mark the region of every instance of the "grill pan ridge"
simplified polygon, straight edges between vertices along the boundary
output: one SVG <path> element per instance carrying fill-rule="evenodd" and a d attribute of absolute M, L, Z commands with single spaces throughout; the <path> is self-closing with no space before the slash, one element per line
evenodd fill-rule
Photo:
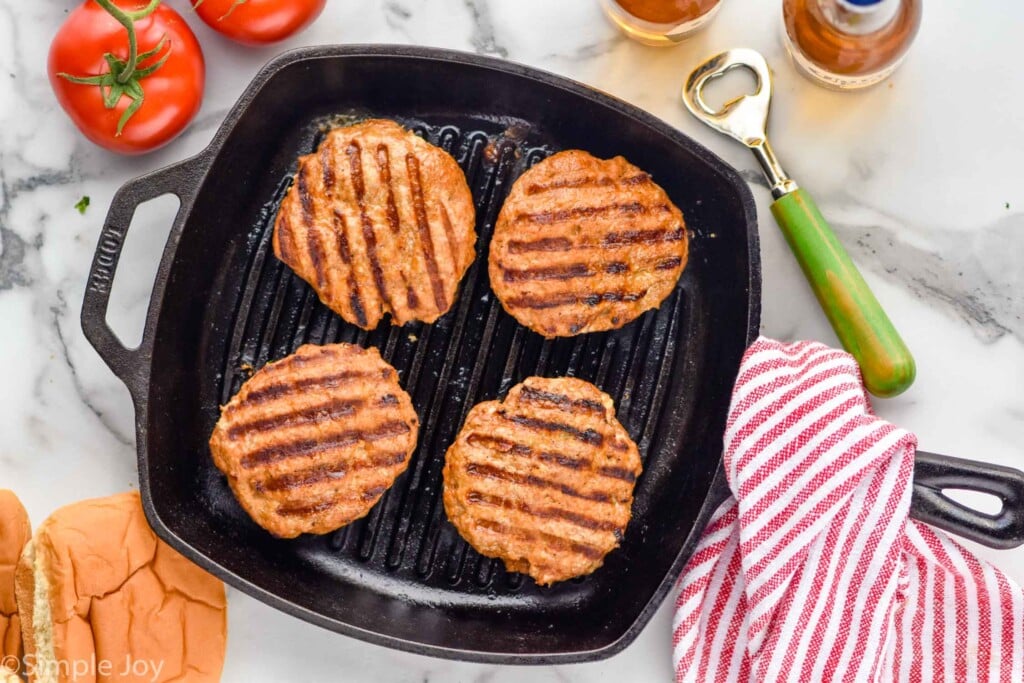
<path fill-rule="evenodd" d="M 157 276 L 142 347 L 128 351 L 96 334 L 89 338 L 131 391 L 136 406 L 140 483 L 148 518 L 162 539 L 227 582 L 291 614 L 340 632 L 384 645 L 437 656 L 502 663 L 556 663 L 606 658 L 631 642 L 664 597 L 721 495 L 720 437 L 736 366 L 758 326 L 760 282 L 753 200 L 739 176 L 708 152 L 648 114 L 569 81 L 505 62 L 437 50 L 353 46 L 303 49 L 280 56 L 261 72 L 204 153 L 181 164 L 128 184 L 115 199 L 104 233 L 122 238 L 134 204 L 170 191 L 183 201 Z M 369 333 L 347 324 L 322 304 L 311 288 L 274 257 L 270 244 L 274 215 L 299 155 L 313 150 L 329 124 L 370 117 L 393 118 L 453 155 L 466 174 L 477 209 L 477 253 L 451 310 L 434 324 L 382 325 Z M 632 519 L 622 544 L 595 574 L 545 589 L 470 549 L 447 520 L 440 500 L 443 457 L 472 405 L 499 397 L 530 375 L 573 376 L 593 382 L 616 401 L 617 416 L 639 447 L 645 470 L 638 481 Z M 330 535 L 285 541 L 271 538 L 246 517 L 204 447 L 219 411 L 253 371 L 307 343 L 341 342 L 377 347 L 398 372 L 421 420 L 419 443 L 407 470 L 366 517 Z M 652 174 L 684 212 L 691 237 L 690 262 L 673 294 L 659 307 L 619 330 L 548 341 L 519 325 L 502 308 L 488 285 L 487 249 L 497 215 L 513 182 L 525 169 L 555 152 L 573 146 L 607 157 L 620 153 Z M 410 85 L 411 95 L 383 94 L 371 84 L 388 75 Z M 103 271 L 88 284 L 96 295 L 110 292 Z M 427 92 L 445 82 L 447 93 Z M 256 133 L 266 138 L 253 150 Z"/>

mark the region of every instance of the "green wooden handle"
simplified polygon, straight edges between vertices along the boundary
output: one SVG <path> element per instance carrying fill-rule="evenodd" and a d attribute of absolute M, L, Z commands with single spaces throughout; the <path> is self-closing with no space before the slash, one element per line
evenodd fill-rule
<path fill-rule="evenodd" d="M 913 356 L 858 270 L 809 195 L 802 188 L 782 196 L 770 207 L 829 321 L 843 345 L 858 361 L 866 387 L 872 394 L 882 397 L 896 396 L 906 390 L 913 382 L 916 372 Z"/>

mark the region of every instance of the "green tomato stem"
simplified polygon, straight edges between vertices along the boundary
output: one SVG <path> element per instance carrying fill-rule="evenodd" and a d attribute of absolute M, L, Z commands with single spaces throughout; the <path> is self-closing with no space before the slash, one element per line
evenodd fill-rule
<path fill-rule="evenodd" d="M 124 68 L 117 77 L 117 81 L 123 85 L 128 83 L 133 77 L 138 61 L 137 36 L 134 25 L 135 21 L 146 17 L 153 13 L 159 5 L 160 0 L 151 0 L 148 5 L 140 10 L 132 11 L 126 11 L 119 8 L 110 0 L 94 0 L 123 26 L 127 32 L 129 44 L 129 55 Z"/>

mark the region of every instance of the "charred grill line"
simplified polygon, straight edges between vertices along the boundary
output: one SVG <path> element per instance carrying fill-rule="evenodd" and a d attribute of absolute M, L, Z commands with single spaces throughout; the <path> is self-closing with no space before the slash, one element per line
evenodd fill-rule
<path fill-rule="evenodd" d="M 504 453 L 511 453 L 524 457 L 534 457 L 542 461 L 575 471 L 593 470 L 599 475 L 630 482 L 635 482 L 636 476 L 632 471 L 620 467 L 600 466 L 594 467 L 594 463 L 589 459 L 551 451 L 538 451 L 528 445 L 512 442 L 502 438 L 472 433 L 467 438 L 467 442 L 472 446 L 493 450 Z"/>
<path fill-rule="evenodd" d="M 406 162 L 420 242 L 432 288 L 435 304 L 439 310 L 446 310 L 448 306 L 438 268 L 434 246 L 427 215 L 423 193 L 419 162 L 415 155 L 409 153 L 406 157 Z"/>
<path fill-rule="evenodd" d="M 653 244 L 661 242 L 677 242 L 685 238 L 684 229 L 680 227 L 674 230 L 635 230 L 607 233 L 603 240 L 603 246 L 619 246 L 639 244 Z"/>
<path fill-rule="evenodd" d="M 560 189 L 574 189 L 588 187 L 607 187 L 615 185 L 615 179 L 608 176 L 596 177 L 598 178 L 587 177 L 557 181 L 546 184 L 533 184 L 526 187 L 525 194 L 534 195 Z M 623 178 L 619 182 L 624 185 L 631 186 L 643 185 L 651 181 L 650 174 L 641 173 Z"/>
<path fill-rule="evenodd" d="M 508 249 L 510 254 L 522 254 L 540 252 L 560 252 L 569 251 L 574 248 L 584 249 L 591 248 L 600 248 L 613 249 L 631 245 L 667 243 L 678 242 L 684 238 L 684 232 L 682 228 L 672 230 L 663 230 L 659 229 L 622 231 L 607 233 L 599 243 L 583 242 L 574 245 L 570 238 L 560 237 L 549 237 L 532 240 L 509 240 Z M 621 262 L 616 261 L 609 264 L 618 266 Z M 624 272 L 621 270 L 613 270 L 607 272 Z"/>
<path fill-rule="evenodd" d="M 390 298 L 377 252 L 377 242 L 373 224 L 367 212 L 365 202 L 365 183 L 363 173 L 361 148 L 359 143 L 352 141 L 346 150 L 348 158 L 353 185 L 360 210 L 360 216 L 363 236 L 366 247 L 367 254 L 379 298 L 390 306 L 392 302 Z"/>
<path fill-rule="evenodd" d="M 318 287 L 322 289 L 326 287 L 327 283 L 325 266 L 325 262 L 328 258 L 322 246 L 318 230 L 314 228 L 308 228 L 306 232 L 307 248 L 312 266 L 314 271 Z"/>
<path fill-rule="evenodd" d="M 320 152 L 320 160 L 322 179 L 327 195 L 332 198 L 336 180 L 333 166 L 334 162 L 334 155 L 331 147 L 326 143 L 322 145 Z"/>
<path fill-rule="evenodd" d="M 373 376 L 360 371 L 343 371 L 329 375 L 308 377 L 302 379 L 269 384 L 261 388 L 250 391 L 246 398 L 246 403 L 250 405 L 257 405 L 301 391 L 313 388 L 334 388 L 349 380 L 367 378 Z"/>
<path fill-rule="evenodd" d="M 647 290 L 640 292 L 627 292 L 615 291 L 589 294 L 581 293 L 565 293 L 553 295 L 549 297 L 525 296 L 508 299 L 508 305 L 512 307 L 539 310 L 581 304 L 591 307 L 597 306 L 600 302 L 633 302 L 641 300 L 646 294 Z"/>
<path fill-rule="evenodd" d="M 375 154 L 379 175 L 387 191 L 386 216 L 392 235 L 397 235 L 402 227 L 395 197 L 390 160 L 390 151 L 386 144 L 379 144 Z M 418 298 L 403 268 L 395 269 L 405 285 L 406 293 L 406 300 L 408 307 L 414 311 L 418 308 Z"/>
<path fill-rule="evenodd" d="M 534 252 L 544 252 L 567 251 L 573 247 L 572 242 L 568 238 L 560 237 L 552 237 L 526 241 L 518 240 L 511 240 L 508 245 L 510 254 L 518 254 Z"/>
<path fill-rule="evenodd" d="M 503 452 L 511 452 L 520 455 L 530 455 L 534 452 L 530 446 L 513 442 L 497 437 L 472 433 L 466 437 L 467 443 L 472 446 Z"/>
<path fill-rule="evenodd" d="M 580 218 L 587 218 L 610 214 L 620 216 L 627 216 L 658 212 L 669 212 L 670 208 L 666 205 L 647 206 L 639 202 L 628 202 L 605 205 L 580 207 L 555 211 L 545 211 L 533 213 L 521 213 L 514 218 L 515 222 L 530 222 L 542 225 L 547 225 Z"/>
<path fill-rule="evenodd" d="M 392 180 L 392 174 L 390 164 L 389 150 L 386 145 L 380 144 L 377 149 L 376 154 L 376 158 L 379 172 L 383 182 L 387 189 L 387 204 L 386 213 L 389 225 L 393 234 L 397 234 L 400 227 L 400 222 Z"/>
<path fill-rule="evenodd" d="M 302 368 L 319 364 L 326 360 L 337 359 L 337 355 L 333 349 L 323 348 L 314 356 L 291 356 L 273 363 L 273 368 L 281 370 Z"/>
<path fill-rule="evenodd" d="M 294 239 L 293 232 L 286 211 L 281 211 L 278 216 L 276 225 L 277 245 L 281 260 L 291 265 L 296 263 L 294 256 Z"/>
<path fill-rule="evenodd" d="M 249 453 L 241 459 L 241 464 L 244 469 L 250 469 L 257 466 L 270 464 L 299 457 L 307 457 L 330 450 L 347 446 L 363 441 L 376 441 L 403 435 L 410 431 L 410 427 L 405 421 L 391 420 L 377 425 L 371 430 L 346 430 L 314 439 L 302 439 L 264 447 Z"/>
<path fill-rule="evenodd" d="M 655 266 L 655 270 L 661 271 L 664 270 L 671 270 L 681 266 L 682 260 L 679 256 L 660 260 Z"/>
<path fill-rule="evenodd" d="M 265 481 L 254 482 L 253 489 L 258 493 L 289 491 L 330 480 L 337 480 L 342 478 L 350 471 L 345 462 L 338 462 L 312 468 L 300 470 L 269 478 Z"/>
<path fill-rule="evenodd" d="M 282 504 L 277 507 L 278 514 L 285 516 L 306 516 L 322 512 L 338 505 L 341 501 L 337 499 L 330 499 L 311 504 Z"/>
<path fill-rule="evenodd" d="M 586 187 L 602 187 L 614 185 L 614 179 L 608 176 L 598 177 L 599 178 L 586 177 L 561 180 L 546 184 L 532 184 L 526 187 L 525 191 L 527 195 L 533 195 L 547 192 L 559 189 L 572 189 Z"/>
<path fill-rule="evenodd" d="M 605 438 L 598 432 L 591 428 L 580 430 L 568 424 L 540 419 L 516 414 L 510 415 L 503 411 L 499 411 L 498 415 L 511 422 L 535 431 L 552 431 L 564 433 L 587 444 L 598 446 L 603 444 Z"/>
<path fill-rule="evenodd" d="M 382 486 L 377 486 L 367 489 L 361 494 L 361 498 L 365 501 L 369 501 L 377 498 L 387 491 L 389 487 L 380 485 Z"/>
<path fill-rule="evenodd" d="M 337 248 L 341 259 L 348 268 L 348 281 L 350 292 L 350 299 L 349 303 L 359 325 L 363 327 L 367 326 L 367 318 L 365 309 L 362 302 L 359 282 L 355 275 L 352 256 L 347 233 L 347 222 L 343 213 L 335 209 L 333 213 L 335 225 Z"/>
<path fill-rule="evenodd" d="M 605 272 L 609 274 L 619 274 L 628 271 L 630 267 L 625 262 L 619 261 L 613 261 L 605 265 Z"/>
<path fill-rule="evenodd" d="M 467 494 L 466 499 L 469 503 L 507 509 L 512 508 L 530 516 L 546 519 L 555 519 L 567 522 L 579 527 L 595 531 L 616 531 L 620 526 L 614 522 L 596 519 L 570 510 L 551 506 L 532 506 L 522 501 L 505 498 L 488 494 L 473 490 Z"/>
<path fill-rule="evenodd" d="M 598 471 L 603 475 L 631 483 L 635 482 L 637 478 L 636 473 L 626 468 L 611 466 L 603 466 L 598 468 Z"/>
<path fill-rule="evenodd" d="M 606 414 L 606 408 L 601 402 L 585 399 L 575 399 L 562 395 L 536 389 L 525 385 L 519 395 L 520 399 L 529 401 L 553 404 L 564 410 L 577 409 L 598 413 L 602 415 Z"/>
<path fill-rule="evenodd" d="M 645 172 L 640 173 L 622 179 L 622 184 L 632 186 L 645 185 L 651 182 L 651 175 Z"/>
<path fill-rule="evenodd" d="M 349 503 L 356 499 L 363 501 L 371 501 L 387 490 L 388 486 L 377 486 L 365 490 L 355 495 L 337 496 L 312 503 L 300 502 L 284 503 L 277 506 L 277 514 L 284 516 L 310 516 L 330 509 L 345 503 Z"/>
<path fill-rule="evenodd" d="M 563 266 L 557 266 L 522 269 L 507 269 L 502 266 L 503 278 L 506 282 L 515 282 L 535 280 L 556 280 L 563 281 L 572 279 L 592 277 L 595 273 L 588 264 L 580 263 Z"/>
<path fill-rule="evenodd" d="M 264 432 L 280 428 L 319 423 L 355 414 L 356 410 L 364 405 L 364 401 L 360 399 L 346 400 L 337 399 L 327 402 L 305 407 L 293 412 L 281 414 L 232 425 L 227 433 L 228 439 L 233 440 L 250 434 Z"/>
<path fill-rule="evenodd" d="M 401 464 L 408 457 L 405 451 L 396 451 L 376 455 L 365 461 L 354 463 L 348 463 L 343 460 L 322 464 L 309 468 L 299 469 L 255 482 L 253 488 L 259 493 L 290 491 L 330 480 L 340 480 L 349 473 L 361 470 L 391 467 Z"/>
<path fill-rule="evenodd" d="M 584 296 L 580 301 L 587 306 L 595 306 L 602 302 L 634 302 L 640 300 L 646 295 L 648 290 L 646 289 L 640 292 L 622 292 L 618 291 L 601 293 Z"/>
<path fill-rule="evenodd" d="M 297 181 L 297 188 L 304 222 L 307 229 L 313 228 L 315 216 L 315 210 L 314 201 L 312 195 L 310 194 L 307 175 L 309 166 L 309 162 L 304 162 L 299 166 Z"/>
<path fill-rule="evenodd" d="M 503 523 L 486 519 L 478 519 L 475 523 L 482 527 L 497 533 L 515 537 L 521 540 L 532 541 L 540 540 L 552 547 L 559 550 L 564 550 L 581 555 L 592 560 L 598 560 L 604 557 L 605 553 L 599 549 L 580 542 L 543 532 L 517 528 Z"/>
<path fill-rule="evenodd" d="M 603 491 L 587 492 L 580 491 L 566 484 L 530 474 L 520 474 L 487 464 L 471 463 L 466 466 L 466 472 L 471 475 L 499 480 L 513 484 L 556 490 L 568 496 L 596 502 L 609 503 L 614 501 L 612 494 Z"/>

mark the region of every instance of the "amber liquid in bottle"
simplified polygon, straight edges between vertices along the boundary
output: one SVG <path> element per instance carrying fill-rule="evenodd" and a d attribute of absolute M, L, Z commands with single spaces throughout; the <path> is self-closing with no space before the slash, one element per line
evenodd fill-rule
<path fill-rule="evenodd" d="M 871 86 L 887 78 L 900 64 L 918 31 L 921 18 L 921 0 L 783 0 L 784 40 L 797 68 L 805 75 L 827 87 L 844 90 Z"/>
<path fill-rule="evenodd" d="M 656 46 L 670 46 L 676 44 L 706 25 L 716 14 L 721 0 L 600 0 L 606 13 L 619 28 L 630 37 L 644 44 Z"/>

